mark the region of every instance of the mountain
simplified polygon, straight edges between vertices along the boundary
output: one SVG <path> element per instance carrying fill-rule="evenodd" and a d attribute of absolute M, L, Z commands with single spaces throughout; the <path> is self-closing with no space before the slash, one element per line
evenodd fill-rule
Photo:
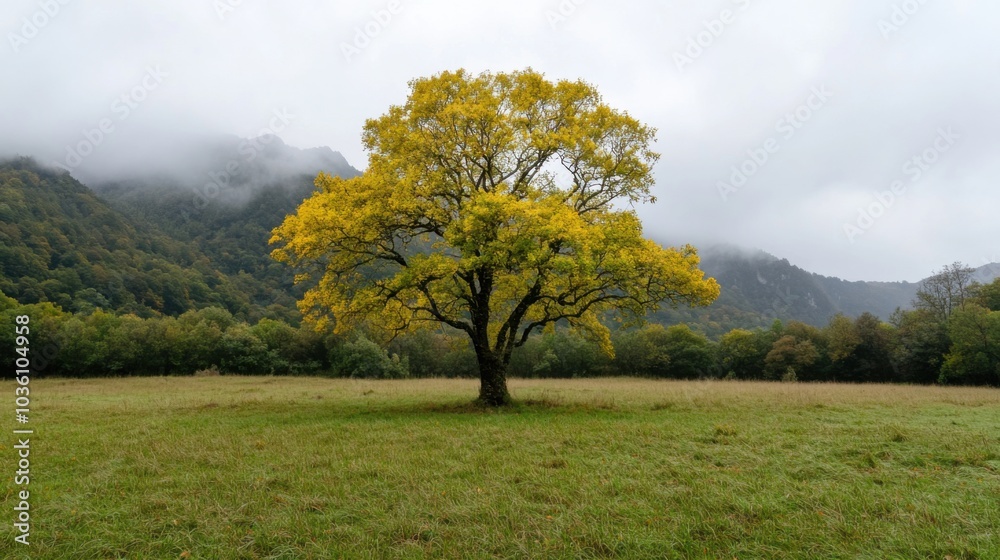
<path fill-rule="evenodd" d="M 228 274 L 255 273 L 271 265 L 267 243 L 271 231 L 314 190 L 313 181 L 320 171 L 347 178 L 361 174 L 340 154 L 326 147 L 306 150 L 290 147 L 274 135 L 250 139 L 219 137 L 212 144 L 203 143 L 197 160 L 173 172 L 137 173 L 111 181 L 95 179 L 88 184 L 101 198 L 124 215 L 153 224 L 178 241 L 195 244 L 213 259 Z"/>
<path fill-rule="evenodd" d="M 761 251 L 750 252 L 731 247 L 720 246 L 707 249 L 704 254 L 703 265 L 706 272 L 716 278 L 737 304 L 784 319 L 792 319 L 816 325 L 823 325 L 836 313 L 856 316 L 868 311 L 886 320 L 897 307 L 907 307 L 914 298 L 919 284 L 906 282 L 852 282 L 808 272 L 782 259 Z"/>
<path fill-rule="evenodd" d="M 274 135 L 245 140 L 234 136 L 201 137 L 164 155 L 128 164 L 80 174 L 88 180 L 87 187 L 64 170 L 42 166 L 28 157 L 0 162 L 0 291 L 24 303 L 51 301 L 69 311 L 86 312 L 97 307 L 146 316 L 157 314 L 177 315 L 191 309 L 216 305 L 250 321 L 264 316 L 296 323 L 300 320 L 295 304 L 299 295 L 292 283 L 292 271 L 270 259 L 269 233 L 313 191 L 313 179 L 320 170 L 350 178 L 359 174 L 342 155 L 326 147 L 303 150 L 288 146 Z"/>
<path fill-rule="evenodd" d="M 775 320 L 796 320 L 815 325 L 825 324 L 829 318 L 838 312 L 838 306 L 821 287 L 816 276 L 768 253 L 729 245 L 705 247 L 700 252 L 702 269 L 719 283 L 721 290 L 720 297 L 711 305 L 705 308 L 685 308 L 659 311 L 653 319 L 665 323 L 683 322 L 698 325 L 709 337 L 716 337 L 734 328 L 768 327 Z"/>
<path fill-rule="evenodd" d="M 26 157 L 0 163 L 0 291 L 23 303 L 52 302 L 70 311 L 84 312 L 99 307 L 130 312 L 145 316 L 157 313 L 178 314 L 193 308 L 217 305 L 238 313 L 246 311 L 249 302 L 229 278 L 217 271 L 196 245 L 174 241 L 142 221 L 130 219 L 118 212 L 65 172 L 46 168 Z"/>
<path fill-rule="evenodd" d="M 719 299 L 707 308 L 664 311 L 656 317 L 666 322 L 687 322 L 699 324 L 712 337 L 736 327 L 768 326 L 774 319 L 799 321 L 817 326 L 826 325 L 831 317 L 839 313 L 855 317 L 868 311 L 886 321 L 897 308 L 909 309 L 921 284 L 906 282 L 852 282 L 811 273 L 765 252 L 728 245 L 706 247 L 701 252 L 703 270 L 718 281 L 722 289 Z M 987 283 L 1000 276 L 1000 263 L 978 267 L 974 276 L 975 281 Z"/>
<path fill-rule="evenodd" d="M 264 316 L 298 324 L 300 317 L 295 305 L 303 292 L 292 283 L 292 270 L 270 259 L 269 233 L 314 190 L 313 180 L 320 170 L 347 178 L 361 174 L 331 148 L 297 149 L 272 136 L 249 139 L 226 136 L 200 138 L 170 151 L 171 159 L 141 159 L 102 175 L 92 171 L 85 175 L 87 187 L 65 172 L 46 168 L 25 157 L 0 163 L 0 291 L 24 303 L 51 301 L 70 311 L 86 312 L 97 307 L 147 316 L 154 314 L 174 315 L 206 306 L 220 306 L 251 322 Z M 821 327 L 839 312 L 853 317 L 868 311 L 886 320 L 897 307 L 908 308 L 920 283 L 896 282 L 850 282 L 809 272 L 766 252 L 725 245 L 702 248 L 702 268 L 719 282 L 723 290 L 717 302 L 706 308 L 663 310 L 650 319 L 667 324 L 687 322 L 714 338 L 734 328 L 768 327 L 775 319 L 800 321 Z M 980 266 L 974 279 L 986 284 L 1000 275 L 1000 264 Z"/>
<path fill-rule="evenodd" d="M 361 174 L 340 154 L 326 147 L 303 150 L 286 145 L 276 135 L 251 139 L 221 137 L 202 145 L 200 155 L 195 164 L 175 173 L 141 174 L 91 185 L 94 191 L 114 209 L 134 220 L 149 223 L 177 242 L 198 247 L 221 273 L 241 280 L 252 305 L 269 310 L 268 315 L 298 322 L 295 300 L 302 294 L 293 285 L 293 271 L 271 259 L 269 241 L 272 230 L 314 190 L 313 180 L 320 171 L 347 178 Z"/>
<path fill-rule="evenodd" d="M 991 263 L 978 267 L 973 275 L 973 281 L 983 284 L 987 284 L 993 282 L 996 278 L 1000 278 L 1000 263 Z"/>

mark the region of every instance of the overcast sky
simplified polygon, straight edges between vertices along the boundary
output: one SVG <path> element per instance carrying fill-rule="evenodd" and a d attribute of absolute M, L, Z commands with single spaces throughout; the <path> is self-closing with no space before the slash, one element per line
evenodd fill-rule
<path fill-rule="evenodd" d="M 364 121 L 405 100 L 408 80 L 450 69 L 506 71 L 531 67 L 553 78 L 582 78 L 596 85 L 609 103 L 658 128 L 657 204 L 640 209 L 648 231 L 677 243 L 730 243 L 763 249 L 808 270 L 852 280 L 916 280 L 955 260 L 977 265 L 1000 260 L 1000 33 L 1000 5 L 984 0 L 753 0 L 608 2 L 600 0 L 518 0 L 484 3 L 450 1 L 268 2 L 261 0 L 123 1 L 7 0 L 1 18 L 0 153 L 20 153 L 59 163 L 95 129 L 93 162 L 116 146 L 147 144 L 165 151 L 177 133 L 230 133 L 249 137 L 273 126 L 286 143 L 299 147 L 331 146 L 358 168 L 366 166 L 359 135 Z"/>

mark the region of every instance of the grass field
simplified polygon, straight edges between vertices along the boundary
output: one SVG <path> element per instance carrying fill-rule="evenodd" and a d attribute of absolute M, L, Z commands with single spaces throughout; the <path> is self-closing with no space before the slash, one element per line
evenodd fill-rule
<path fill-rule="evenodd" d="M 31 547 L 13 543 L 15 449 L 13 418 L 5 419 L 0 458 L 5 484 L 0 557 L 41 559 L 170 558 L 538 558 L 1000 558 L 1000 392 L 993 389 L 631 380 L 511 381 L 511 392 L 522 404 L 503 412 L 482 411 L 468 405 L 478 389 L 476 382 L 435 380 L 375 382 L 313 378 L 218 377 L 32 381 Z M 13 382 L 0 385 L 8 396 L 13 417 Z"/>

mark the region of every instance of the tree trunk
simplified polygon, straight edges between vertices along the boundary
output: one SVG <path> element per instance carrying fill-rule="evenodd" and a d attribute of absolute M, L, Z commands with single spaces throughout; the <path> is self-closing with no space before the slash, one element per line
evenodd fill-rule
<path fill-rule="evenodd" d="M 500 407 L 511 404 L 511 398 L 507 388 L 506 373 L 506 366 L 500 358 L 492 352 L 487 351 L 478 355 L 478 360 L 481 382 L 480 395 L 478 400 L 481 404 L 492 407 Z"/>

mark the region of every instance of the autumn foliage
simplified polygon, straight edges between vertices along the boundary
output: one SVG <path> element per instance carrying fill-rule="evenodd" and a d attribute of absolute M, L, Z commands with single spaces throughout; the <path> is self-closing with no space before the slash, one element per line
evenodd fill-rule
<path fill-rule="evenodd" d="M 489 406 L 507 403 L 506 369 L 514 349 L 525 343 L 531 334 L 563 321 L 613 353 L 610 332 L 601 321 L 612 314 L 637 319 L 664 304 L 708 305 L 719 295 L 719 285 L 703 276 L 693 247 L 665 248 L 642 236 L 642 226 L 631 205 L 653 201 L 651 168 L 659 156 L 650 149 L 655 131 L 623 112 L 608 107 L 591 85 L 578 81 L 550 82 L 534 71 L 473 75 L 461 70 L 412 81 L 407 102 L 366 123 L 363 138 L 370 157 L 364 175 L 347 181 L 321 173 L 316 180 L 317 191 L 274 231 L 275 257 L 300 269 L 298 280 L 311 282 L 300 307 L 307 319 L 341 333 L 362 324 L 392 334 L 445 325 L 468 334 L 476 354 L 482 382 L 480 400 Z"/>

